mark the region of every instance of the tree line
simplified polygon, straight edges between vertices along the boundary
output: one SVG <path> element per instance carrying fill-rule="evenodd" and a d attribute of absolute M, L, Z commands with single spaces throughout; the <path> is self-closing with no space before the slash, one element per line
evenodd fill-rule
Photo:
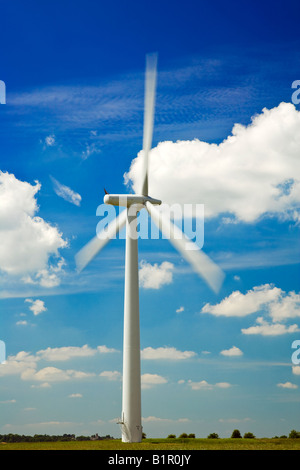
<path fill-rule="evenodd" d="M 242 438 L 242 437 L 247 439 L 252 438 L 256 438 L 256 436 L 251 432 L 247 432 L 242 436 L 241 432 L 237 429 L 234 429 L 231 435 L 231 438 Z M 275 436 L 272 438 L 300 438 L 300 432 L 296 431 L 297 430 L 292 430 L 289 434 L 288 436 L 284 435 L 279 436 Z M 182 439 L 183 438 L 195 438 L 195 434 L 191 434 L 183 433 L 178 436 L 178 438 Z M 218 434 L 216 433 L 212 433 L 207 436 L 208 439 L 218 439 L 220 438 Z M 175 440 L 176 436 L 175 434 L 172 434 L 168 435 L 168 439 L 174 438 Z"/>
<path fill-rule="evenodd" d="M 9 433 L 9 434 L 0 435 L 0 442 L 12 443 L 15 442 L 46 442 L 69 441 L 76 441 L 99 440 L 111 440 L 116 438 L 109 435 L 101 436 L 97 434 L 90 436 L 78 435 L 80 436 L 75 436 L 75 434 L 51 435 L 43 434 L 36 434 L 32 436 L 28 435 L 22 435 Z M 231 438 L 245 438 L 247 439 L 252 438 L 256 438 L 254 434 L 250 432 L 246 432 L 243 436 L 238 429 L 234 429 L 231 435 Z M 300 438 L 300 432 L 295 430 L 291 430 L 288 436 L 287 435 L 275 436 L 272 438 L 292 438 L 290 439 Z M 186 434 L 188 433 L 183 433 L 178 436 L 179 439 L 191 439 L 196 438 L 194 433 Z M 207 436 L 208 439 L 221 439 L 217 433 L 212 433 Z M 169 439 L 175 439 L 177 438 L 175 434 L 170 434 L 166 437 Z M 146 434 L 143 432 L 143 439 L 146 439 Z"/>
<path fill-rule="evenodd" d="M 111 435 L 102 436 L 95 435 L 89 436 L 75 436 L 75 434 L 52 435 L 42 434 L 36 434 L 32 436 L 28 435 L 22 435 L 9 433 L 9 434 L 0 435 L 0 442 L 5 442 L 9 443 L 18 442 L 46 442 L 69 441 L 74 441 L 97 440 L 114 439 Z"/>

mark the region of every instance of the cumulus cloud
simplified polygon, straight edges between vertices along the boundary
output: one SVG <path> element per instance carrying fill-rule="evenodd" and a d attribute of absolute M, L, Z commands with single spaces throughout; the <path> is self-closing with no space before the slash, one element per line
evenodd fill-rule
<path fill-rule="evenodd" d="M 65 185 L 64 185 L 54 178 L 54 177 L 50 176 L 51 179 L 53 184 L 53 188 L 55 192 L 58 196 L 71 203 L 77 206 L 80 206 L 81 200 L 81 195 L 77 193 L 69 187 Z"/>
<path fill-rule="evenodd" d="M 41 350 L 37 352 L 37 357 L 38 357 L 47 361 L 62 361 L 69 360 L 73 358 L 82 357 L 87 357 L 94 356 L 97 352 L 97 350 L 91 348 L 87 345 L 81 347 L 69 346 L 65 347 L 53 348 L 48 347 L 47 349 Z"/>
<path fill-rule="evenodd" d="M 83 357 L 94 357 L 97 353 L 104 354 L 113 353 L 117 351 L 104 345 L 100 345 L 96 348 L 92 348 L 86 344 L 82 346 L 69 346 L 53 348 L 49 347 L 36 353 L 36 358 L 48 361 L 67 361 L 74 358 Z"/>
<path fill-rule="evenodd" d="M 10 356 L 7 358 L 5 363 L 1 365 L 0 370 L 0 377 L 5 376 L 18 375 L 22 376 L 25 371 L 29 369 L 34 370 L 36 366 L 36 361 L 34 357 L 28 353 L 23 351 L 19 353 L 15 356 Z"/>
<path fill-rule="evenodd" d="M 270 305 L 270 314 L 274 321 L 278 321 L 283 320 L 290 318 L 300 317 L 300 295 L 292 291 L 286 294 L 281 290 L 281 295 L 278 302 L 272 302 Z"/>
<path fill-rule="evenodd" d="M 67 370 L 63 370 L 55 367 L 46 367 L 39 370 L 36 369 L 37 364 L 35 359 L 30 361 L 25 356 L 22 360 L 20 356 L 18 359 L 11 357 L 6 362 L 0 370 L 0 376 L 19 375 L 22 380 L 29 380 L 41 382 L 47 384 L 50 382 L 56 382 L 65 381 L 73 379 L 83 379 L 91 377 L 95 375 L 94 373 L 88 373 L 71 369 Z"/>
<path fill-rule="evenodd" d="M 295 293 L 294 291 L 286 292 L 279 288 L 271 284 L 264 284 L 247 291 L 245 294 L 239 291 L 235 291 L 225 298 L 218 304 L 212 305 L 208 303 L 202 308 L 201 313 L 209 313 L 216 316 L 231 317 L 243 317 L 250 314 L 260 313 L 255 325 L 241 330 L 243 334 L 251 335 L 258 334 L 265 336 L 275 336 L 299 331 L 298 324 L 287 325 L 283 323 L 292 318 L 300 317 L 300 295 Z M 265 319 L 262 314 L 268 315 L 269 319 Z"/>
<path fill-rule="evenodd" d="M 104 354 L 113 353 L 117 352 L 117 350 L 113 348 L 108 348 L 108 347 L 104 345 L 99 345 L 101 346 L 97 346 L 97 349 L 99 353 Z"/>
<path fill-rule="evenodd" d="M 197 354 L 192 351 L 180 351 L 173 347 L 161 347 L 157 348 L 147 347 L 141 351 L 141 358 L 148 360 L 185 360 L 193 357 Z"/>
<path fill-rule="evenodd" d="M 120 372 L 118 371 L 104 371 L 99 374 L 100 377 L 103 377 L 111 381 L 114 381 L 121 380 L 122 376 Z"/>
<path fill-rule="evenodd" d="M 256 320 L 256 325 L 248 328 L 244 328 L 241 330 L 243 334 L 249 335 L 253 335 L 258 334 L 265 336 L 276 336 L 288 333 L 294 333 L 300 331 L 297 324 L 289 325 L 289 326 L 279 323 L 272 323 L 268 322 L 262 317 L 258 317 Z"/>
<path fill-rule="evenodd" d="M 68 381 L 72 379 L 83 379 L 91 377 L 96 375 L 93 373 L 86 373 L 86 372 L 69 369 L 70 370 L 64 370 L 51 366 L 43 368 L 38 371 L 34 369 L 29 368 L 22 372 L 21 378 L 24 380 L 30 380 L 47 383 L 52 382 L 61 382 Z"/>
<path fill-rule="evenodd" d="M 200 203 L 205 205 L 205 217 L 210 218 L 223 215 L 227 222 L 241 221 L 249 223 L 254 222 L 266 214 L 298 220 L 300 204 L 300 180 L 297 176 L 300 172 L 299 150 L 300 146 L 300 113 L 292 103 L 282 103 L 271 110 L 263 109 L 262 113 L 253 117 L 251 122 L 247 127 L 236 123 L 230 135 L 220 144 L 210 144 L 199 140 L 170 142 L 162 142 L 152 149 L 149 156 L 151 177 L 150 192 L 169 205 L 181 200 L 181 203 Z M 125 183 L 132 185 L 135 191 L 139 190 L 141 178 L 143 151 L 133 160 L 129 171 L 125 175 Z"/>
<path fill-rule="evenodd" d="M 287 382 L 283 383 L 279 383 L 276 385 L 280 388 L 291 389 L 296 389 L 299 387 L 295 384 L 290 383 L 292 382 Z"/>
<path fill-rule="evenodd" d="M 31 304 L 29 307 L 29 308 L 33 313 L 36 316 L 43 312 L 47 310 L 47 309 L 45 306 L 44 301 L 43 301 L 39 299 L 33 300 L 29 298 L 25 299 L 25 301 Z"/>
<path fill-rule="evenodd" d="M 53 366 L 38 368 L 40 361 L 56 362 L 65 361 L 80 357 L 90 357 L 99 353 L 102 347 L 92 349 L 87 345 L 80 347 L 74 347 L 48 348 L 38 351 L 34 354 L 25 351 L 21 351 L 14 356 L 9 356 L 6 361 L 0 368 L 0 376 L 19 376 L 21 380 L 31 381 L 35 383 L 38 382 L 38 385 L 31 385 L 34 387 L 50 387 L 49 383 L 86 379 L 97 376 L 94 373 L 71 369 L 64 370 Z M 112 380 L 112 377 L 120 373 L 103 373 L 103 375 Z M 104 346 L 106 352 L 110 352 L 115 351 Z"/>
<path fill-rule="evenodd" d="M 140 262 L 139 277 L 140 286 L 146 289 L 159 289 L 164 285 L 172 283 L 173 279 L 173 272 L 174 266 L 172 263 L 165 261 L 159 265 L 156 263 L 152 265 L 143 260 Z"/>
<path fill-rule="evenodd" d="M 198 382 L 194 382 L 190 380 L 189 379 L 188 384 L 192 390 L 211 390 L 217 388 L 223 388 L 223 389 L 232 387 L 231 386 L 231 384 L 227 382 L 220 382 L 215 384 L 211 384 L 204 380 Z"/>
<path fill-rule="evenodd" d="M 38 210 L 36 195 L 42 186 L 36 181 L 34 185 L 19 180 L 12 174 L 0 172 L 0 270 L 7 275 L 20 276 L 24 282 L 38 283 L 45 286 L 50 287 L 59 283 L 57 273 L 61 268 L 61 258 L 59 252 L 61 248 L 67 247 L 67 243 L 57 228 L 36 215 Z"/>
<path fill-rule="evenodd" d="M 141 385 L 143 389 L 146 389 L 154 387 L 153 386 L 167 383 L 167 379 L 157 374 L 153 374 L 147 373 L 141 375 Z"/>
<path fill-rule="evenodd" d="M 265 285 L 256 286 L 246 292 L 245 294 L 239 291 L 235 291 L 225 298 L 218 304 L 213 305 L 206 303 L 200 312 L 205 313 L 209 313 L 218 316 L 222 316 L 233 317 L 231 316 L 241 317 L 264 310 L 269 314 L 273 321 L 277 321 L 286 320 L 290 318 L 300 317 L 300 295 L 295 293 L 294 291 L 286 292 L 279 288 L 271 284 L 263 284 Z"/>
<path fill-rule="evenodd" d="M 218 316 L 231 316 L 242 317 L 258 311 L 273 301 L 278 300 L 282 292 L 279 288 L 275 287 L 270 284 L 267 284 L 255 287 L 244 294 L 239 291 L 235 291 L 225 298 L 218 304 L 212 305 L 208 303 L 203 306 L 201 313 L 209 313 Z"/>
<path fill-rule="evenodd" d="M 221 355 L 233 357 L 234 356 L 239 356 L 243 355 L 243 353 L 238 347 L 234 346 L 233 347 L 227 350 L 222 350 L 220 353 Z"/>

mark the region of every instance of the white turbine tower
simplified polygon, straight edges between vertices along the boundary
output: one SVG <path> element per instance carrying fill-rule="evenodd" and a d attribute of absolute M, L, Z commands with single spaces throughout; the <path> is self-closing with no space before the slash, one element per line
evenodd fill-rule
<path fill-rule="evenodd" d="M 216 293 L 222 284 L 224 275 L 221 269 L 190 240 L 184 234 L 169 218 L 157 209 L 156 205 L 160 205 L 162 201 L 149 197 L 148 192 L 148 156 L 152 144 L 153 122 L 155 98 L 157 54 L 151 54 L 146 57 L 145 102 L 144 117 L 143 150 L 143 170 L 140 194 L 105 194 L 104 203 L 127 207 L 102 232 L 95 237 L 76 254 L 76 266 L 80 272 L 98 253 L 126 224 L 125 282 L 124 303 L 123 370 L 122 397 L 122 410 L 121 421 L 123 442 L 140 442 L 142 438 L 141 407 L 140 339 L 139 311 L 138 247 L 137 216 L 139 211 L 145 208 L 161 231 L 170 241 L 184 258 L 191 264 L 194 269 L 208 284 Z"/>

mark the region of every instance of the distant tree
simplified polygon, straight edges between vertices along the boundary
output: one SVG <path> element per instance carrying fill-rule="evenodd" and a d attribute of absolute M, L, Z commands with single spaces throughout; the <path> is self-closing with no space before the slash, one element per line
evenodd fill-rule
<path fill-rule="evenodd" d="M 188 438 L 195 438 L 195 434 L 194 433 L 190 433 L 188 436 Z"/>
<path fill-rule="evenodd" d="M 287 438 L 287 436 L 285 435 L 280 436 L 281 440 L 283 438 Z"/>
<path fill-rule="evenodd" d="M 212 433 L 208 435 L 207 438 L 210 439 L 219 439 L 219 435 L 216 433 Z"/>
<path fill-rule="evenodd" d="M 169 440 L 170 439 L 172 439 L 176 438 L 176 435 L 175 434 L 172 434 L 168 435 Z"/>
<path fill-rule="evenodd" d="M 142 432 L 142 439 L 146 439 L 146 433 Z"/>
<path fill-rule="evenodd" d="M 235 429 L 232 433 L 231 438 L 240 438 L 242 437 L 240 431 L 237 429 Z"/>
<path fill-rule="evenodd" d="M 179 437 L 180 438 L 188 438 L 188 435 L 186 433 L 182 433 Z"/>
<path fill-rule="evenodd" d="M 291 432 L 289 434 L 289 438 L 300 438 L 300 432 L 298 432 L 295 430 L 291 430 Z"/>
<path fill-rule="evenodd" d="M 243 437 L 245 438 L 249 438 L 247 439 L 251 438 L 255 438 L 254 434 L 250 432 L 246 432 L 248 433 L 245 433 Z"/>

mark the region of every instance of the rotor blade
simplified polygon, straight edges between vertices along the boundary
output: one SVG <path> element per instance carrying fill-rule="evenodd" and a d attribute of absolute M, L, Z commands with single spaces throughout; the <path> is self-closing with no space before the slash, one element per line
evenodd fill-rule
<path fill-rule="evenodd" d="M 156 80 L 157 57 L 156 53 L 146 55 L 146 69 L 145 90 L 144 113 L 143 147 L 143 164 L 142 183 L 142 187 L 141 194 L 148 195 L 148 157 L 152 142 L 154 115 L 155 100 Z"/>
<path fill-rule="evenodd" d="M 146 207 L 150 215 L 160 230 L 170 241 L 173 245 L 192 266 L 197 273 L 203 278 L 216 294 L 220 289 L 224 278 L 224 274 L 217 264 L 216 264 L 193 242 L 175 225 L 173 224 L 171 220 L 167 218 L 155 207 L 148 201 L 146 203 Z"/>
<path fill-rule="evenodd" d="M 75 256 L 76 265 L 79 272 L 83 270 L 87 265 L 98 253 L 118 232 L 122 229 L 126 222 L 126 209 L 120 213 L 118 217 L 113 220 L 107 227 L 107 228 L 88 242 Z"/>

